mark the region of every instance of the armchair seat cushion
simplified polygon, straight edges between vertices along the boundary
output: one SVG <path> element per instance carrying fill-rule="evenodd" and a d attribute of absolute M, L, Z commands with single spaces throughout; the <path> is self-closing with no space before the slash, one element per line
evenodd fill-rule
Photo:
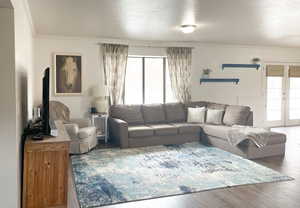
<path fill-rule="evenodd" d="M 154 124 L 152 125 L 147 125 L 150 127 L 154 130 L 154 134 L 157 135 L 161 136 L 166 135 L 174 135 L 178 134 L 178 128 L 176 126 L 169 124 Z"/>
<path fill-rule="evenodd" d="M 84 139 L 93 135 L 96 133 L 96 128 L 93 126 L 89 126 L 91 127 L 87 127 L 79 129 L 78 133 L 78 137 L 81 139 Z"/>
<path fill-rule="evenodd" d="M 199 133 L 201 132 L 201 128 L 198 124 L 186 123 L 172 123 L 172 125 L 176 126 L 179 130 L 179 134 L 194 133 Z"/>
<path fill-rule="evenodd" d="M 136 126 L 130 126 L 128 127 L 128 131 L 129 137 L 140 137 L 153 136 L 154 134 L 154 130 L 151 128 L 147 126 L 143 125 L 140 125 Z"/>
<path fill-rule="evenodd" d="M 89 119 L 82 118 L 78 118 L 74 119 L 74 118 L 64 123 L 72 123 L 77 124 L 79 128 L 83 128 L 91 126 L 91 120 Z"/>

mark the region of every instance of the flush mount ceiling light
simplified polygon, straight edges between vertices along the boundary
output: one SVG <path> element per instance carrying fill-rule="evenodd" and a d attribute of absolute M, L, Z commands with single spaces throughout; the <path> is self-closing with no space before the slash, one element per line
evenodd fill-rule
<path fill-rule="evenodd" d="M 180 28 L 183 33 L 191 33 L 195 31 L 196 27 L 196 25 L 191 24 L 187 24 L 185 25 L 181 25 L 181 28 Z"/>

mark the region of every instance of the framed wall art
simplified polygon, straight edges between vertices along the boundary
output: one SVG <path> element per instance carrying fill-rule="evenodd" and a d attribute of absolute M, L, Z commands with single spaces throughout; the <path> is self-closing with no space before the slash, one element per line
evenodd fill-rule
<path fill-rule="evenodd" d="M 54 79 L 55 95 L 82 95 L 82 58 L 81 54 L 67 53 L 55 53 L 54 56 L 54 73 L 55 71 Z"/>

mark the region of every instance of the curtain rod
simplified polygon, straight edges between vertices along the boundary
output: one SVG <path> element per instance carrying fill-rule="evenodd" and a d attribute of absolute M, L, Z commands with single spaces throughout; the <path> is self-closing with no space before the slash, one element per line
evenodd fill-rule
<path fill-rule="evenodd" d="M 134 47 L 149 48 L 162 48 L 164 49 L 170 47 L 184 47 L 188 48 L 195 49 L 195 47 L 183 46 L 159 46 L 143 45 L 138 45 L 128 44 L 129 46 Z M 98 42 L 97 45 L 106 44 L 110 44 L 110 43 L 104 42 Z M 122 44 L 126 45 L 127 44 L 121 43 L 111 43 L 112 44 Z"/>

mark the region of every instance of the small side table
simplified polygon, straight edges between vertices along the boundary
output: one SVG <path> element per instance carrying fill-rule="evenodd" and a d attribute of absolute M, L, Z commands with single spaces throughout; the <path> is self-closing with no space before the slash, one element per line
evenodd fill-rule
<path fill-rule="evenodd" d="M 91 117 L 92 125 L 96 127 L 96 136 L 98 139 L 99 140 L 104 140 L 106 145 L 108 141 L 108 115 L 106 114 L 98 113 L 94 113 L 90 115 L 92 116 Z"/>

